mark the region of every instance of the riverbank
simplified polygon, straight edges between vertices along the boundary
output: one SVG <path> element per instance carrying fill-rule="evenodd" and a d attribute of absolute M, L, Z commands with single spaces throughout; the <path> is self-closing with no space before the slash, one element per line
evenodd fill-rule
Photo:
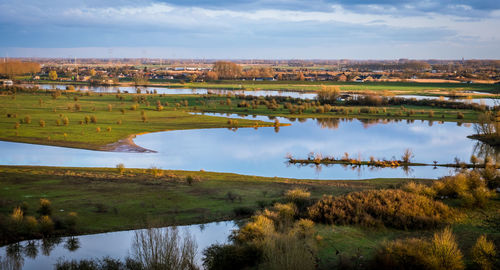
<path fill-rule="evenodd" d="M 262 177 L 224 173 L 196 171 L 180 171 L 162 170 L 154 168 L 148 169 L 82 168 L 24 166 L 0 166 L 0 215 L 5 217 L 11 214 L 14 208 L 25 203 L 29 206 L 25 214 L 37 216 L 37 206 L 40 199 L 47 199 L 51 202 L 54 217 L 63 217 L 70 212 L 76 212 L 78 216 L 76 229 L 72 234 L 84 234 L 143 228 L 147 222 L 156 222 L 166 225 L 177 225 L 201 223 L 247 217 L 257 210 L 281 200 L 285 191 L 299 187 L 308 189 L 314 198 L 319 198 L 324 194 L 340 195 L 355 191 L 404 185 L 410 179 L 381 179 L 348 181 L 338 180 L 332 181 Z"/>

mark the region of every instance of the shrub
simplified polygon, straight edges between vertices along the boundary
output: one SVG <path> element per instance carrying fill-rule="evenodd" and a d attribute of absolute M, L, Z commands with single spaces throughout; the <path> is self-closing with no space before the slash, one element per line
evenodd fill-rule
<path fill-rule="evenodd" d="M 46 124 L 44 120 L 40 120 L 39 123 L 40 127 L 43 127 L 41 128 L 45 127 L 45 123 Z"/>
<path fill-rule="evenodd" d="M 69 123 L 69 121 L 68 117 L 64 117 L 62 120 L 63 123 L 66 127 Z"/>
<path fill-rule="evenodd" d="M 31 122 L 31 116 L 28 115 L 24 117 L 23 123 L 28 124 L 32 123 Z"/>
<path fill-rule="evenodd" d="M 427 269 L 432 270 L 463 269 L 464 265 L 462 254 L 458 248 L 457 244 L 451 231 L 448 228 L 441 232 L 435 233 L 433 239 L 424 239 L 412 238 L 392 241 L 384 244 L 377 252 L 375 256 L 374 263 L 378 269 Z"/>
<path fill-rule="evenodd" d="M 39 223 L 40 225 L 40 230 L 43 235 L 49 235 L 53 232 L 54 228 L 54 223 L 50 217 L 46 215 L 43 215 L 40 219 Z"/>
<path fill-rule="evenodd" d="M 123 163 L 120 163 L 116 165 L 117 171 L 121 174 L 123 174 L 125 170 L 125 167 Z"/>
<path fill-rule="evenodd" d="M 149 169 L 149 173 L 155 177 L 159 177 L 163 175 L 163 171 L 161 169 L 154 166 L 153 166 Z"/>
<path fill-rule="evenodd" d="M 101 132 L 101 128 L 100 127 L 96 127 L 96 132 L 99 133 Z"/>
<path fill-rule="evenodd" d="M 294 203 L 300 211 L 305 209 L 310 203 L 310 196 L 311 194 L 307 190 L 299 188 L 289 190 L 285 192 L 285 197 L 286 201 Z"/>
<path fill-rule="evenodd" d="M 93 116 L 90 116 L 90 122 L 95 124 L 96 122 L 97 124 L 97 119 L 95 115 L 91 115 Z"/>
<path fill-rule="evenodd" d="M 480 269 L 485 270 L 491 270 L 496 264 L 496 253 L 495 246 L 493 242 L 488 240 L 485 235 L 481 235 L 477 240 L 471 250 L 471 256 L 472 260 L 476 266 Z"/>
<path fill-rule="evenodd" d="M 11 220 L 16 224 L 21 224 L 23 220 L 24 214 L 21 208 L 19 207 L 17 207 L 13 209 L 13 211 L 11 215 Z"/>
<path fill-rule="evenodd" d="M 366 226 L 385 226 L 404 229 L 431 228 L 445 224 L 451 218 L 453 214 L 452 210 L 441 202 L 437 202 L 425 196 L 406 192 L 402 190 L 369 190 L 367 191 L 355 192 L 339 197 L 326 196 L 311 207 L 309 209 L 309 215 L 312 220 L 319 222 L 333 224 L 360 224 Z"/>
<path fill-rule="evenodd" d="M 106 128 L 107 132 L 111 132 L 112 128 L 110 127 L 108 127 Z"/>
<path fill-rule="evenodd" d="M 90 117 L 89 116 L 85 116 L 84 119 L 85 124 L 88 124 L 90 121 Z"/>
<path fill-rule="evenodd" d="M 436 190 L 433 189 L 433 188 L 423 184 L 416 183 L 412 181 L 401 188 L 405 191 L 412 193 L 426 196 L 431 198 L 435 198 L 437 194 Z"/>
<path fill-rule="evenodd" d="M 434 110 L 433 112 L 432 110 L 428 112 L 428 116 L 430 117 L 434 117 Z"/>
<path fill-rule="evenodd" d="M 479 173 L 475 171 L 462 171 L 464 172 L 451 176 L 444 177 L 434 183 L 432 187 L 437 191 L 437 195 L 461 199 L 461 203 L 465 206 L 472 207 L 470 206 L 484 207 L 488 201 L 495 194 L 486 188 L 486 183 Z"/>
<path fill-rule="evenodd" d="M 245 269 L 253 267 L 261 260 L 262 254 L 262 250 L 253 245 L 225 245 L 215 244 L 210 246 L 203 251 L 203 267 L 208 270 Z"/>
<path fill-rule="evenodd" d="M 37 213 L 41 215 L 42 216 L 50 216 L 52 213 L 52 208 L 50 200 L 41 198 L 39 202 L 40 205 L 38 211 L 37 209 Z"/>
<path fill-rule="evenodd" d="M 263 262 L 260 268 L 264 269 L 279 270 L 283 269 L 292 270 L 300 270 L 315 269 L 316 261 L 315 251 L 303 241 L 292 235 L 284 234 L 276 234 L 266 238 L 263 247 Z"/>
<path fill-rule="evenodd" d="M 109 104 L 107 106 L 108 111 L 111 112 L 112 112 L 112 106 L 113 105 Z"/>

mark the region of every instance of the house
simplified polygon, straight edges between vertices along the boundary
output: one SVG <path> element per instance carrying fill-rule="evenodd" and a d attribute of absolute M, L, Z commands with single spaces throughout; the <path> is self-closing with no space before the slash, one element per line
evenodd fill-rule
<path fill-rule="evenodd" d="M 342 82 L 346 82 L 348 78 L 347 77 L 343 72 L 342 74 L 338 74 L 336 77 L 336 80 Z"/>

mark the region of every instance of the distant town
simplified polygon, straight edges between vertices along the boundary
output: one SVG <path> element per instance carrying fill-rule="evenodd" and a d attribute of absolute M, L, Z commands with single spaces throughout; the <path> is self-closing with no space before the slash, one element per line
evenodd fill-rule
<path fill-rule="evenodd" d="M 220 80 L 283 81 L 327 81 L 350 82 L 366 82 L 379 81 L 383 82 L 398 81 L 419 82 L 498 83 L 500 79 L 500 60 L 413 60 L 405 59 L 380 61 L 372 60 L 235 60 L 228 61 L 220 60 L 190 60 L 152 59 L 71 59 L 67 58 L 53 59 L 31 58 L 21 58 L 19 59 L 4 59 L 0 64 L 0 72 L 3 76 L 3 81 L 40 81 L 83 82 L 93 84 L 107 84 L 111 85 L 126 82 L 141 84 L 149 82 L 202 82 Z M 228 74 L 216 70 L 215 63 L 224 64 L 232 64 L 234 69 Z"/>

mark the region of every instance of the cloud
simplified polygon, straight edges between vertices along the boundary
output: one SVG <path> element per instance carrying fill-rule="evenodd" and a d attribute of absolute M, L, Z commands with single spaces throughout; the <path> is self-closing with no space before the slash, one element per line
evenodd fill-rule
<path fill-rule="evenodd" d="M 248 48 L 272 50 L 279 47 L 286 51 L 316 47 L 323 51 L 342 48 L 370 46 L 393 46 L 397 49 L 423 47 L 424 42 L 430 47 L 447 46 L 459 49 L 464 45 L 471 50 L 486 45 L 489 51 L 498 47 L 500 35 L 496 28 L 500 23 L 500 14 L 498 1 L 422 1 L 415 4 L 411 1 L 323 1 L 319 0 L 307 1 L 210 1 L 153 1 L 149 0 L 133 1 L 81 1 L 77 2 L 60 0 L 46 1 L 20 0 L 15 2 L 0 0 L 0 34 L 4 37 L 0 41 L 0 51 L 24 48 L 149 47 L 205 49 L 215 50 L 223 47 L 228 52 Z"/>

